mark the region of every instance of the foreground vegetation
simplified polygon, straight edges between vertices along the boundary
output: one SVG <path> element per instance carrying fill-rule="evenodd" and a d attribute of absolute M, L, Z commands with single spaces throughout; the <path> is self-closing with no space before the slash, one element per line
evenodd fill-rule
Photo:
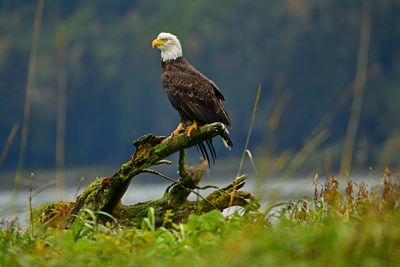
<path fill-rule="evenodd" d="M 400 229 L 398 225 L 400 218 L 399 206 L 400 192 L 400 183 L 387 172 L 380 186 L 367 186 L 364 182 L 356 183 L 350 180 L 340 182 L 334 178 L 328 178 L 321 187 L 315 180 L 315 193 L 313 198 L 300 200 L 295 202 L 274 205 L 264 212 L 247 212 L 243 215 L 235 214 L 228 218 L 218 211 L 212 211 L 203 215 L 191 215 L 186 223 L 175 224 L 171 222 L 172 215 L 165 214 L 163 227 L 155 228 L 154 210 L 150 209 L 147 217 L 142 222 L 140 229 L 123 227 L 111 222 L 104 225 L 96 223 L 98 215 L 84 209 L 71 229 L 57 229 L 42 225 L 33 225 L 23 230 L 13 223 L 4 223 L 0 233 L 0 266 L 120 266 L 124 265 L 141 266 L 378 266 L 400 266 Z"/>

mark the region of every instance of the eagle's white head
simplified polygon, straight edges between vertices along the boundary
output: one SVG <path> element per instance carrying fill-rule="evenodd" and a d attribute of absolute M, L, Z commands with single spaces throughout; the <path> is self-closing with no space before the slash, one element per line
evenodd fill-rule
<path fill-rule="evenodd" d="M 161 32 L 157 37 L 152 43 L 152 48 L 157 47 L 161 52 L 161 57 L 163 62 L 164 62 L 175 59 L 182 56 L 182 48 L 180 42 L 176 36 L 170 33 L 165 32 Z"/>

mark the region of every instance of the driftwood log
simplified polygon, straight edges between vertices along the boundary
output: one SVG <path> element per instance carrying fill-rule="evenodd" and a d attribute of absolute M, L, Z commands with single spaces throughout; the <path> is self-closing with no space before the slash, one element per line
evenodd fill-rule
<path fill-rule="evenodd" d="M 173 137 L 155 136 L 151 134 L 145 135 L 133 142 L 136 150 L 129 161 L 123 164 L 119 170 L 111 177 L 98 178 L 87 187 L 82 194 L 77 197 L 74 202 L 57 202 L 46 205 L 37 210 L 34 217 L 36 222 L 43 223 L 59 227 L 68 227 L 73 224 L 77 214 L 83 209 L 89 209 L 95 213 L 99 211 L 111 214 L 121 224 L 133 226 L 139 226 L 143 218 L 147 216 L 148 209 L 151 207 L 155 209 L 156 225 L 162 225 L 165 213 L 171 214 L 169 219 L 175 222 L 185 222 L 191 213 L 204 213 L 214 209 L 222 210 L 229 207 L 231 193 L 235 191 L 234 201 L 233 205 L 237 206 L 257 208 L 257 205 L 248 205 L 254 202 L 254 197 L 248 192 L 233 190 L 234 183 L 214 191 L 206 197 L 199 196 L 200 201 L 188 201 L 188 197 L 198 186 L 204 172 L 208 167 L 206 160 L 198 166 L 187 166 L 185 162 L 185 149 L 195 145 L 202 141 L 216 136 L 227 129 L 220 123 L 213 123 L 198 128 L 189 139 L 185 133 Z M 160 199 L 148 201 L 126 206 L 121 204 L 121 199 L 133 178 L 140 173 L 151 173 L 163 176 L 148 167 L 169 162 L 164 159 L 175 152 L 179 152 L 178 174 L 180 178 L 167 188 L 165 193 Z M 241 176 L 236 182 L 237 189 L 243 187 L 246 176 Z"/>

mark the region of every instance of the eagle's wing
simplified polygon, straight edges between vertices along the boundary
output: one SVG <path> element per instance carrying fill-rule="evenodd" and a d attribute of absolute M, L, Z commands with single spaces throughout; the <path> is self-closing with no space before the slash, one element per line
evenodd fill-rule
<path fill-rule="evenodd" d="M 221 92 L 213 82 L 199 72 L 188 72 L 176 70 L 173 72 L 163 72 L 161 81 L 171 103 L 179 112 L 183 112 L 187 118 L 203 123 L 221 122 L 230 127 L 230 120 L 228 115 L 224 109 L 222 102 L 224 98 Z"/>

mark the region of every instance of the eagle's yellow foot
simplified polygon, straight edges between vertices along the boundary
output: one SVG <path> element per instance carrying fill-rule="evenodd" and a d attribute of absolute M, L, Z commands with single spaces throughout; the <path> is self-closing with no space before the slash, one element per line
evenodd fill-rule
<path fill-rule="evenodd" d="M 196 121 L 193 121 L 193 122 L 189 128 L 187 128 L 187 136 L 190 138 L 193 131 L 198 128 L 198 125 Z"/>
<path fill-rule="evenodd" d="M 178 135 L 183 131 L 185 130 L 183 123 L 179 123 L 177 127 L 172 133 L 172 135 L 171 133 L 172 137 L 174 137 Z"/>

